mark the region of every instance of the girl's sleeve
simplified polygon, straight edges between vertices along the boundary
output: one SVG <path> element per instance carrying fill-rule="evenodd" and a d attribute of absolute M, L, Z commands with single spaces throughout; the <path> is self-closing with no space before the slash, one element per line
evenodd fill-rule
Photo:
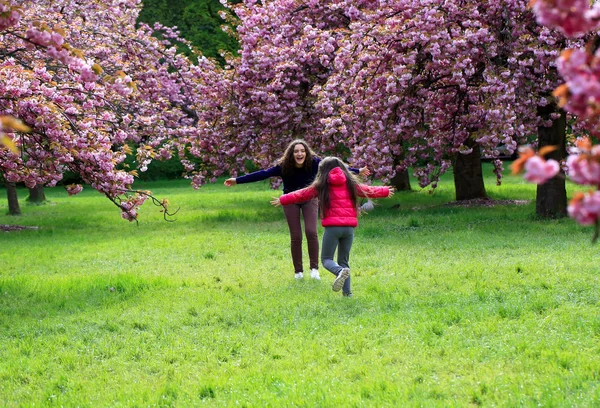
<path fill-rule="evenodd" d="M 360 184 L 357 189 L 359 197 L 372 198 L 383 198 L 388 197 L 390 192 L 390 188 L 386 186 L 371 186 Z"/>
<path fill-rule="evenodd" d="M 276 165 L 265 170 L 261 170 L 236 178 L 236 183 L 241 184 L 259 181 L 264 180 L 271 177 L 276 177 L 281 176 L 281 165 Z"/>
<path fill-rule="evenodd" d="M 288 205 L 307 201 L 311 199 L 316 197 L 317 195 L 316 189 L 312 187 L 308 187 L 280 196 L 280 203 L 283 205 Z"/>

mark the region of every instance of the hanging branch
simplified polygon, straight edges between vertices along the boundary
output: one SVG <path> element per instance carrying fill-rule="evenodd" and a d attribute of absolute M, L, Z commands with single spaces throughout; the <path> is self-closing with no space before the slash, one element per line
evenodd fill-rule
<path fill-rule="evenodd" d="M 177 221 L 173 219 L 169 219 L 169 217 L 173 217 L 177 214 L 181 207 L 178 207 L 176 211 L 172 212 L 168 210 L 169 203 L 167 199 L 160 200 L 149 192 L 142 190 L 123 190 L 122 193 L 127 196 L 131 193 L 144 196 L 150 198 L 155 206 L 163 208 L 159 211 L 163 213 L 164 220 L 168 222 L 173 222 Z M 107 194 L 104 195 L 125 213 L 129 216 L 129 220 L 135 221 L 138 226 L 139 222 L 137 216 L 137 212 L 134 210 L 125 208 L 123 204 L 123 200 L 118 196 L 113 197 Z"/>

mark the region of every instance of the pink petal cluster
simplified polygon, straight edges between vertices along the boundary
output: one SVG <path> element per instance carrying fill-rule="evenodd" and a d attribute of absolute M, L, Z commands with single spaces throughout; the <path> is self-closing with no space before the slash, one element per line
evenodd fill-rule
<path fill-rule="evenodd" d="M 6 30 L 7 28 L 18 25 L 21 18 L 21 13 L 20 9 L 21 8 L 9 1 L 2 1 L 0 4 L 0 31 Z"/>
<path fill-rule="evenodd" d="M 555 93 L 561 100 L 566 110 L 577 115 L 583 119 L 587 119 L 597 117 L 600 109 L 600 55 L 590 55 L 588 50 L 583 48 L 579 48 L 563 52 L 557 62 L 558 69 L 565 82 L 563 86 L 558 88 Z"/>
<path fill-rule="evenodd" d="M 598 33 L 593 33 L 600 28 L 600 4 L 595 1 L 591 7 L 589 0 L 536 0 L 533 5 L 539 22 L 559 29 L 569 36 L 577 36 L 585 34 L 595 35 L 586 48 L 578 47 L 563 52 L 557 62 L 558 69 L 565 82 L 554 91 L 564 109 L 580 119 L 574 127 L 586 129 L 589 134 L 596 135 L 599 122 L 600 106 L 600 55 L 597 48 Z M 581 139 L 577 141 L 578 149 L 567 158 L 566 164 L 568 176 L 577 184 L 600 187 L 600 146 L 592 146 L 589 140 Z M 596 238 L 599 232 L 600 192 L 596 191 L 587 194 L 579 193 L 571 200 L 568 210 L 569 215 L 583 225 L 596 225 Z"/>
<path fill-rule="evenodd" d="M 594 146 L 594 154 L 575 154 L 568 156 L 567 161 L 568 175 L 576 184 L 587 185 L 600 186 L 600 146 Z"/>
<path fill-rule="evenodd" d="M 551 27 L 558 28 L 570 37 L 583 35 L 600 27 L 600 5 L 596 3 L 590 8 L 590 0 L 534 0 L 533 7 L 539 23 Z"/>
<path fill-rule="evenodd" d="M 567 210 L 570 217 L 574 218 L 577 222 L 583 225 L 596 225 L 598 222 L 600 214 L 600 191 L 596 191 L 585 194 L 579 193 L 570 202 Z"/>
<path fill-rule="evenodd" d="M 75 195 L 79 193 L 83 190 L 83 187 L 79 184 L 70 184 L 65 187 L 69 195 Z"/>
<path fill-rule="evenodd" d="M 525 172 L 524 177 L 527 181 L 538 184 L 543 184 L 558 174 L 560 170 L 560 164 L 555 160 L 545 160 L 539 156 L 534 156 L 525 162 Z"/>

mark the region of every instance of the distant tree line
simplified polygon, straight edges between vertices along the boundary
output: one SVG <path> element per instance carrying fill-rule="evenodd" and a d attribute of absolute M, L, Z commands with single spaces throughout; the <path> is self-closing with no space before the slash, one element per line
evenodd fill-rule
<path fill-rule="evenodd" d="M 183 38 L 187 39 L 207 57 L 214 58 L 223 63 L 223 59 L 220 55 L 220 50 L 236 53 L 239 47 L 237 40 L 223 31 L 220 27 L 226 22 L 218 15 L 224 8 L 218 0 L 144 0 L 142 10 L 139 16 L 139 21 L 144 22 L 150 25 L 157 21 L 166 26 L 177 26 Z M 235 4 L 240 0 L 228 2 Z M 185 53 L 190 55 L 189 51 Z"/>

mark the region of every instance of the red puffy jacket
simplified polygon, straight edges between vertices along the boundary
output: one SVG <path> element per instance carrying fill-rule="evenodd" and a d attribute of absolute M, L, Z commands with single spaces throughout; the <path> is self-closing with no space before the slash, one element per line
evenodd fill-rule
<path fill-rule="evenodd" d="M 323 227 L 332 226 L 348 226 L 355 227 L 358 225 L 357 218 L 357 211 L 355 206 L 351 199 L 346 182 L 346 174 L 338 167 L 330 171 L 328 176 L 328 180 L 330 199 L 330 205 L 321 221 Z M 308 187 L 281 196 L 280 201 L 282 205 L 286 205 L 303 202 L 307 201 L 318 196 L 317 190 L 312 187 Z M 360 184 L 356 187 L 359 197 L 378 198 L 389 197 L 389 187 L 377 187 Z"/>

